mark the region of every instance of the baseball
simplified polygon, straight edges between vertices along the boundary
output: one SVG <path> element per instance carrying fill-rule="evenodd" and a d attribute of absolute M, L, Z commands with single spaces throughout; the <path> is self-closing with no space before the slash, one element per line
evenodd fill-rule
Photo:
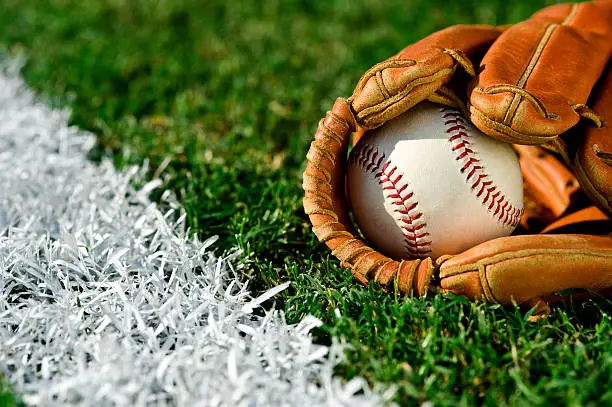
<path fill-rule="evenodd" d="M 523 211 L 523 181 L 517 155 L 510 145 L 486 136 L 471 124 L 458 110 L 431 103 L 421 103 L 406 113 L 365 134 L 350 152 L 347 175 L 347 190 L 350 203 L 356 221 L 365 238 L 382 253 L 396 259 L 431 257 L 435 259 L 444 254 L 456 254 L 487 240 L 511 234 L 518 224 Z"/>

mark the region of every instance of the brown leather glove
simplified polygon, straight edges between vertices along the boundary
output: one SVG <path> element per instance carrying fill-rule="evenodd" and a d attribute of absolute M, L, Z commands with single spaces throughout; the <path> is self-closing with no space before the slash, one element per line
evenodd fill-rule
<path fill-rule="evenodd" d="M 548 313 L 548 303 L 564 300 L 569 289 L 587 290 L 573 298 L 612 292 L 612 208 L 612 124 L 612 82 L 612 70 L 608 64 L 612 50 L 612 0 L 597 0 L 589 3 L 556 5 L 542 10 L 526 21 L 510 27 L 454 26 L 430 35 L 370 69 L 364 74 L 350 99 L 339 98 L 320 124 L 307 156 L 308 161 L 303 180 L 304 206 L 317 236 L 364 285 L 373 280 L 387 289 L 422 296 L 437 285 L 444 291 L 507 304 L 515 303 L 537 308 L 536 313 Z M 543 234 L 510 236 L 486 242 L 460 254 L 414 260 L 391 259 L 374 250 L 361 240 L 350 222 L 344 187 L 347 151 L 352 133 L 356 141 L 364 131 L 375 128 L 405 112 L 424 99 L 462 109 L 479 129 L 493 137 L 516 144 L 525 181 L 526 196 L 523 232 L 530 232 L 529 222 L 534 219 L 548 225 Z M 571 210 L 573 200 L 584 192 L 598 207 L 570 214 L 570 218 L 559 218 Z"/>

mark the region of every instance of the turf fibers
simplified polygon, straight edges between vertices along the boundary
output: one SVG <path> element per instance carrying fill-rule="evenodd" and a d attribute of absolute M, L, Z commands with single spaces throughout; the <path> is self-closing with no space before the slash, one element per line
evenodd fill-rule
<path fill-rule="evenodd" d="M 349 96 L 363 71 L 407 45 L 440 28 L 459 23 L 505 24 L 520 21 L 538 9 L 554 2 L 540 0 L 447 2 L 440 0 L 281 1 L 111 0 L 0 0 L 0 43 L 8 54 L 26 56 L 23 74 L 30 85 L 54 105 L 72 108 L 72 123 L 97 135 L 100 144 L 91 152 L 92 160 L 110 154 L 118 167 L 148 160 L 152 178 L 159 175 L 186 207 L 190 227 L 205 235 L 219 234 L 218 251 L 242 248 L 245 276 L 257 293 L 290 279 L 295 283 L 275 300 L 291 322 L 312 314 L 326 323 L 316 333 L 317 342 L 329 344 L 332 336 L 342 337 L 354 347 L 338 373 L 346 377 L 365 376 L 372 384 L 397 386 L 396 402 L 407 406 L 429 401 L 437 405 L 591 405 L 612 403 L 612 333 L 609 301 L 594 301 L 557 308 L 549 318 L 529 324 L 521 310 L 470 302 L 458 296 L 437 295 L 422 299 L 388 296 L 376 288 L 361 288 L 315 238 L 301 206 L 301 178 L 307 149 L 318 122 L 337 96 Z"/>

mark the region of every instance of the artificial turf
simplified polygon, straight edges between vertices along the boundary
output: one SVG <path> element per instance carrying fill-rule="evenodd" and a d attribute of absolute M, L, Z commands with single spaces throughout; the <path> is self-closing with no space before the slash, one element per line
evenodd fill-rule
<path fill-rule="evenodd" d="M 612 402 L 612 330 L 607 300 L 557 308 L 549 318 L 529 324 L 521 310 L 470 302 L 461 297 L 436 295 L 422 300 L 384 295 L 378 288 L 361 288 L 316 239 L 301 205 L 301 177 L 308 147 L 319 120 L 337 96 L 348 96 L 364 70 L 435 30 L 457 23 L 505 24 L 520 21 L 538 9 L 554 2 L 540 0 L 447 2 L 439 0 L 347 1 L 299 1 L 95 0 L 0 0 L 0 42 L 11 56 L 25 55 L 24 75 L 29 84 L 54 105 L 69 107 L 73 112 L 72 123 L 99 136 L 99 145 L 91 154 L 92 159 L 111 154 L 117 166 L 147 162 L 152 176 L 161 176 L 186 207 L 190 228 L 204 236 L 219 235 L 218 251 L 242 249 L 244 279 L 251 279 L 251 289 L 258 293 L 289 279 L 295 283 L 275 300 L 293 323 L 312 313 L 326 324 L 314 334 L 319 342 L 328 343 L 336 336 L 352 345 L 347 361 L 337 371 L 348 379 L 358 374 L 367 378 L 371 384 L 397 387 L 396 402 L 407 405 L 430 401 L 437 405 L 469 405 L 608 404 Z"/>
<path fill-rule="evenodd" d="M 17 396 L 14 393 L 11 387 L 10 382 L 9 384 L 1 374 L 0 377 L 0 407 L 26 407 L 25 403 Z"/>

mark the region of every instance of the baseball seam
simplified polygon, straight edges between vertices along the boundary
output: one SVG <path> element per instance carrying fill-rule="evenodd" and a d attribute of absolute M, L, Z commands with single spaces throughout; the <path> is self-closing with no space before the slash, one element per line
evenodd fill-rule
<path fill-rule="evenodd" d="M 452 151 L 455 152 L 457 161 L 464 161 L 459 171 L 463 174 L 467 174 L 466 181 L 472 190 L 495 219 L 507 226 L 516 227 L 519 223 L 523 210 L 513 206 L 502 192 L 500 187 L 496 185 L 491 177 L 487 174 L 483 165 L 477 153 L 472 148 L 466 122 L 462 114 L 457 110 L 446 107 L 440 107 L 440 114 L 446 128 L 446 133 L 450 135 L 448 140 L 451 144 Z"/>
<path fill-rule="evenodd" d="M 393 206 L 393 217 L 398 224 L 405 238 L 404 245 L 409 257 L 425 257 L 432 252 L 430 235 L 426 230 L 426 226 L 423 213 L 417 210 L 418 203 L 415 198 L 414 192 L 409 190 L 407 181 L 402 182 L 403 175 L 386 157 L 384 153 L 380 153 L 375 147 L 367 144 L 360 144 L 354 156 L 354 161 L 364 172 L 373 174 L 382 186 L 385 200 Z"/>

